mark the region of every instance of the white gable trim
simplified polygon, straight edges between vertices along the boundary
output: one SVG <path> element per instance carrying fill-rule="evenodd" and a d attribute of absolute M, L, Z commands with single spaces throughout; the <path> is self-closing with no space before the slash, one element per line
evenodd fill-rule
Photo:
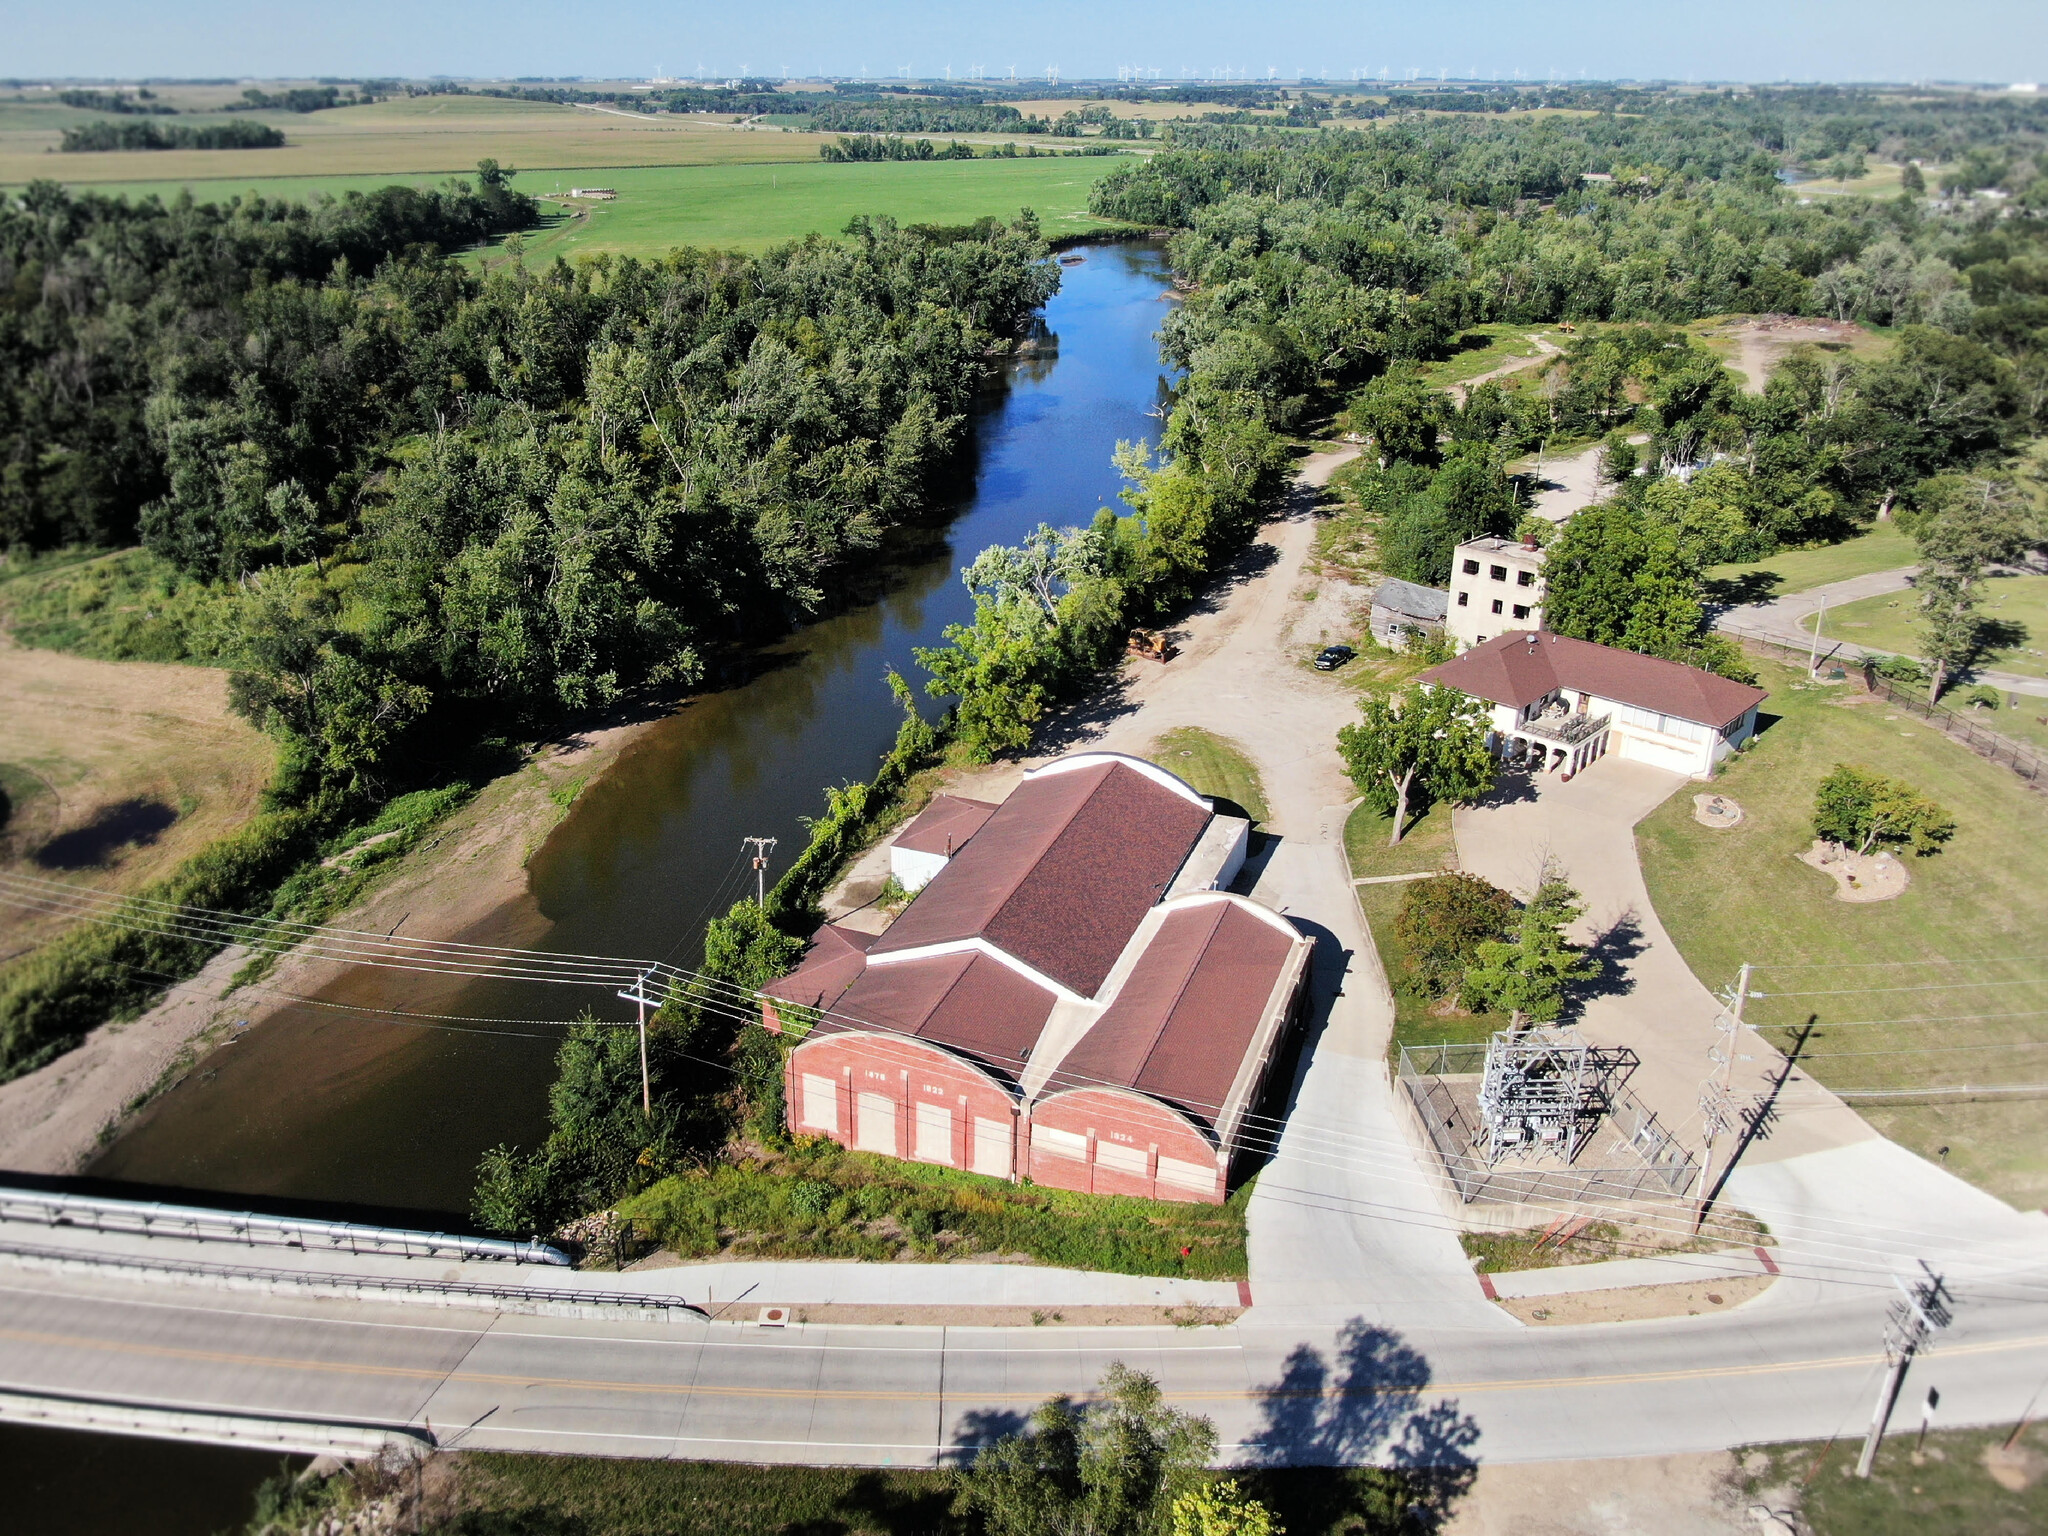
<path fill-rule="evenodd" d="M 1212 809 L 1210 801 L 1177 776 L 1153 763 L 1129 755 L 1112 752 L 1087 752 L 1056 759 L 1026 773 L 1025 779 L 1050 776 L 1104 764 L 1120 764 L 1178 795 L 1207 812 Z"/>
<path fill-rule="evenodd" d="M 869 950 L 867 957 L 868 966 L 886 965 L 974 952 L 995 960 L 1029 981 L 1063 1000 L 1088 1001 L 1083 996 L 992 944 L 979 935 L 968 939 L 950 941 L 878 954 Z"/>

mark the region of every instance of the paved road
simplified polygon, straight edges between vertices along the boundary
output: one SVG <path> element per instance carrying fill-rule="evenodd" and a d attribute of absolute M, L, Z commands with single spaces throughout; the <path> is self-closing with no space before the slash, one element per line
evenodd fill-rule
<path fill-rule="evenodd" d="M 1825 605 L 1832 610 L 1861 599 L 1909 589 L 1917 568 L 1906 567 L 1883 572 L 1871 573 L 1757 603 L 1728 608 L 1713 616 L 1713 627 L 1732 633 L 1759 633 L 1794 646 L 1809 647 L 1815 637 L 1808 622 Z M 2004 692 L 2048 698 L 2048 679 L 1990 669 L 1972 669 L 1966 681 L 1990 685 Z M 1893 653 L 1863 647 L 1824 634 L 1819 651 L 1820 659 L 1858 662 L 1866 655 L 1882 657 Z"/>
<path fill-rule="evenodd" d="M 2012 1416 L 2048 1371 L 2048 1222 L 1971 1194 L 1930 1219 L 1887 1198 L 1915 1169 L 1839 1146 L 1746 1169 L 1730 1197 L 1771 1217 L 1784 1279 L 1729 1314 L 1594 1328 L 1526 1328 L 1484 1302 L 1433 1185 L 1422 1175 L 1383 1065 L 1391 1004 L 1351 898 L 1339 849 L 1348 788 L 1329 743 L 1356 706 L 1348 689 L 1303 665 L 1301 568 L 1314 534 L 1309 509 L 1297 504 L 1213 607 L 1186 626 L 1181 660 L 1135 673 L 1128 692 L 1065 724 L 1073 744 L 1138 747 L 1172 724 L 1198 723 L 1244 742 L 1260 765 L 1279 841 L 1255 876 L 1255 893 L 1319 925 L 1313 1040 L 1277 1154 L 1262 1174 L 1250 1209 L 1254 1306 L 1233 1325 L 1213 1328 L 756 1327 L 733 1321 L 653 1323 L 504 1315 L 232 1292 L 0 1266 L 0 1390 L 71 1394 L 118 1402 L 427 1427 L 443 1442 L 515 1450 L 927 1465 L 1008 1429 L 1048 1394 L 1085 1392 L 1114 1358 L 1155 1373 L 1174 1400 L 1215 1418 L 1229 1459 L 1495 1461 L 1674 1452 L 1855 1430 L 1868 1412 L 1891 1273 L 1927 1254 L 1957 1274 L 1958 1323 L 1908 1388 L 1939 1386 L 1948 1423 Z M 741 1288 L 737 1266 L 706 1265 L 618 1279 L 622 1285 L 729 1297 Z M 901 1267 L 903 1300 L 975 1295 L 973 1269 Z M 772 1266 L 782 1286 L 849 1279 L 850 1266 Z M 1015 1283 L 1088 1289 L 1089 1280 L 1042 1274 Z M 861 1285 L 890 1284 L 898 1267 L 867 1266 Z M 1310 461 L 1314 479 L 1340 459 Z"/>

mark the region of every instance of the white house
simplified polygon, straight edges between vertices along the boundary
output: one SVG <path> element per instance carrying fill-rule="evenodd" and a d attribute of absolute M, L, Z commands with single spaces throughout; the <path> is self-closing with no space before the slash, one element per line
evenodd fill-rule
<path fill-rule="evenodd" d="M 1503 757 L 1540 772 L 1574 773 L 1611 751 L 1622 757 L 1702 778 L 1753 734 L 1764 691 L 1686 665 L 1540 631 L 1499 635 L 1420 675 L 1424 683 L 1455 688 L 1491 704 L 1491 744 Z"/>
<path fill-rule="evenodd" d="M 1462 651 L 1505 633 L 1542 628 L 1543 619 L 1543 565 L 1546 551 L 1531 538 L 1520 541 L 1489 536 L 1462 543 L 1454 551 L 1446 628 Z"/>

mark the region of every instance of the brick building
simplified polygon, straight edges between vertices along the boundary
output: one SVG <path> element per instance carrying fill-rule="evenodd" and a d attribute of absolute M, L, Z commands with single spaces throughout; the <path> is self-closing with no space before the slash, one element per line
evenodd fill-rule
<path fill-rule="evenodd" d="M 897 840 L 937 866 L 914 903 L 880 936 L 827 924 L 794 972 L 762 990 L 764 1023 L 809 1028 L 787 1060 L 787 1104 L 793 1133 L 830 1136 L 853 1148 L 1070 1189 L 1220 1203 L 1270 1064 L 1296 1011 L 1312 942 L 1277 912 L 1225 890 L 1243 863 L 1249 828 L 1155 765 L 1115 754 L 1086 752 L 1034 769 L 1000 807 L 937 799 Z"/>

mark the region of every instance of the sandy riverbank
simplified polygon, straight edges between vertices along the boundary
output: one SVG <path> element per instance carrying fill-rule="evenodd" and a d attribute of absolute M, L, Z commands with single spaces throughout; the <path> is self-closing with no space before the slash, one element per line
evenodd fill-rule
<path fill-rule="evenodd" d="M 82 1046 L 28 1076 L 0 1086 L 0 1169 L 60 1175 L 77 1173 L 115 1136 L 128 1118 L 240 1032 L 336 981 L 344 966 L 286 957 L 259 984 L 228 993 L 229 981 L 247 955 L 235 948 L 216 956 L 198 975 L 170 989 L 159 1003 L 135 1019 L 95 1029 Z M 540 748 L 517 770 L 491 782 L 431 839 L 393 866 L 366 900 L 332 920 L 336 926 L 424 938 L 523 943 L 535 936 L 508 934 L 504 916 L 527 892 L 527 864 L 565 814 L 566 790 L 583 787 L 603 774 L 626 747 L 667 711 L 606 723 Z"/>

